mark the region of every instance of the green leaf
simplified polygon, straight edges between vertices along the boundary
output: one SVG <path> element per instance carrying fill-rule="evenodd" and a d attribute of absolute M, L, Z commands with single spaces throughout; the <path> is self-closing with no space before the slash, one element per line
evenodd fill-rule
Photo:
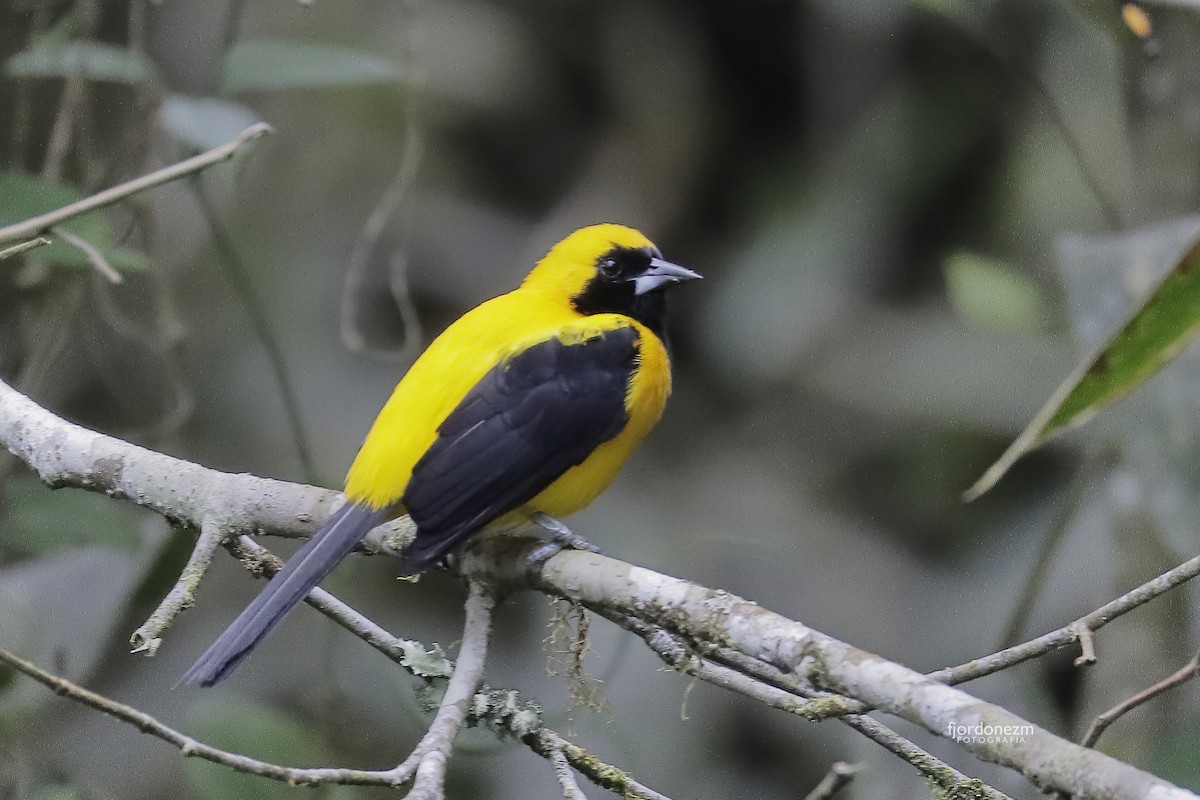
<path fill-rule="evenodd" d="M 142 540 L 136 520 L 128 507 L 102 495 L 74 489 L 51 490 L 35 479 L 22 476 L 9 480 L 4 492 L 6 513 L 0 518 L 0 542 L 5 548 L 28 554 L 46 553 L 90 545 L 128 551 L 136 549 Z"/>
<path fill-rule="evenodd" d="M 1195 758 L 1200 745 L 1200 728 L 1194 723 L 1186 723 L 1173 725 L 1164 740 L 1155 744 L 1146 768 L 1165 779 L 1182 787 L 1200 790 L 1200 761 Z"/>
<path fill-rule="evenodd" d="M 1042 409 L 1003 454 L 964 495 L 972 500 L 992 487 L 1017 459 L 1063 431 L 1084 424 L 1104 408 L 1135 389 L 1177 355 L 1200 330 L 1200 242 L 1193 241 L 1190 248 L 1122 328 L 1104 345 L 1096 356 L 1082 363 L 1055 391 Z"/>
<path fill-rule="evenodd" d="M 325 750 L 319 743 L 319 736 L 299 719 L 246 699 L 220 695 L 201 698 L 192 708 L 188 716 L 188 730 L 198 740 L 229 751 L 288 766 L 320 766 L 327 760 Z M 296 790 L 286 784 L 236 772 L 220 765 L 189 759 L 185 764 L 188 781 L 196 797 L 205 800 L 296 800 Z"/>
<path fill-rule="evenodd" d="M 225 144 L 251 125 L 262 120 L 258 114 L 244 105 L 226 100 L 204 97 L 196 97 L 174 94 L 165 98 L 158 112 L 159 122 L 174 138 L 199 150 L 206 150 Z"/>
<path fill-rule="evenodd" d="M 73 187 L 49 181 L 26 173 L 0 171 L 0 227 L 20 222 L 83 199 L 83 193 Z M 101 251 L 114 267 L 125 270 L 141 270 L 146 268 L 146 259 L 141 253 L 115 244 L 115 235 L 108 215 L 102 209 L 63 222 L 63 227 L 91 243 Z M 48 263 L 64 266 L 90 268 L 90 263 L 83 253 L 56 238 L 53 243 L 37 249 L 36 255 Z"/>
<path fill-rule="evenodd" d="M 944 268 L 949 299 L 956 312 L 966 321 L 981 328 L 1008 331 L 1028 331 L 1041 329 L 1046 312 L 1045 303 L 1036 285 L 1004 263 L 978 254 L 963 251 L 953 254 L 945 261 Z"/>
<path fill-rule="evenodd" d="M 221 92 L 227 94 L 248 91 L 300 88 L 325 88 L 400 82 L 401 77 L 398 67 L 392 62 L 364 52 L 334 45 L 269 40 L 239 41 L 228 54 L 222 73 Z"/>
<path fill-rule="evenodd" d="M 79 75 L 93 81 L 106 81 L 140 85 L 158 86 L 160 81 L 154 66 L 144 56 L 129 49 L 94 41 L 74 41 L 64 42 L 44 41 L 30 49 L 15 54 L 5 63 L 5 74 L 16 77 L 53 78 L 67 78 Z"/>

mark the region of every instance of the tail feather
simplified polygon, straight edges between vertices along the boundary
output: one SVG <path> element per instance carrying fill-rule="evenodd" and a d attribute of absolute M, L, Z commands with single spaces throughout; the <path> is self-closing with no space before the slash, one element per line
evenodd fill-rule
<path fill-rule="evenodd" d="M 387 509 L 377 510 L 355 504 L 348 504 L 333 515 L 321 531 L 305 544 L 268 583 L 257 597 L 191 666 L 179 681 L 179 685 L 187 684 L 210 687 L 227 677 L 251 651 L 354 547 L 374 527 L 388 517 Z"/>

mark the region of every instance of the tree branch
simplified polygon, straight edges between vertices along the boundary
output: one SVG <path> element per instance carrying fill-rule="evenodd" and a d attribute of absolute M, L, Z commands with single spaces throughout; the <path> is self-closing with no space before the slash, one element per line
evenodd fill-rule
<path fill-rule="evenodd" d="M 819 689 L 835 692 L 901 717 L 949 739 L 954 726 L 1009 725 L 1029 731 L 1017 741 L 968 740 L 962 744 L 978 757 L 1019 770 L 1039 787 L 1076 795 L 1115 798 L 1193 798 L 1197 796 L 1120 761 L 1060 738 L 1000 708 L 941 683 L 938 679 L 977 677 L 978 669 L 971 665 L 946 675 L 927 676 L 842 642 L 739 597 L 594 554 L 565 551 L 545 561 L 535 588 L 599 609 L 611 610 L 653 622 L 689 641 L 739 651 Z M 333 492 L 245 475 L 228 475 L 150 451 L 64 422 L 0 382 L 0 442 L 36 469 L 50 485 L 83 487 L 131 500 L 193 526 L 210 515 L 238 530 L 309 535 L 330 510 Z M 511 537 L 484 536 L 462 556 L 460 570 L 467 578 L 501 589 L 528 587 L 525 558 L 536 543 Z M 1200 569 L 1200 557 L 1082 618 L 1089 630 L 1184 581 Z M 371 547 L 380 552 L 397 552 L 412 524 L 402 521 L 372 535 Z M 1079 638 L 1079 630 L 1057 640 L 1044 651 Z"/>
<path fill-rule="evenodd" d="M 712 589 L 594 554 L 569 551 L 550 558 L 543 568 L 539 588 L 596 609 L 610 609 L 655 621 L 693 641 L 733 648 L 817 686 L 855 699 L 919 725 L 947 739 L 956 727 L 992 726 L 1017 728 L 1028 732 L 1007 742 L 1008 737 L 971 737 L 959 743 L 981 759 L 1018 770 L 1039 787 L 1087 797 L 1132 797 L 1195 798 L 1191 793 L 1129 765 L 1051 734 L 1005 709 L 980 700 L 915 671 L 862 650 L 726 592 Z M 472 559 L 470 566 L 483 568 L 484 558 Z M 497 548 L 489 548 L 488 557 L 501 556 Z"/>
<path fill-rule="evenodd" d="M 102 191 L 79 201 L 24 221 L 0 228 L 0 244 L 11 241 L 36 237 L 67 220 L 113 204 L 146 190 L 201 171 L 212 165 L 230 158 L 245 144 L 271 132 L 270 126 L 263 121 L 245 129 L 234 140 L 193 157 Z"/>
<path fill-rule="evenodd" d="M 1093 747 L 1100 736 L 1109 726 L 1123 715 L 1169 690 L 1196 677 L 1200 672 L 1200 653 L 1197 653 L 1188 663 L 1169 676 L 1139 692 L 1099 715 L 1093 720 L 1081 742 L 1084 747 Z"/>

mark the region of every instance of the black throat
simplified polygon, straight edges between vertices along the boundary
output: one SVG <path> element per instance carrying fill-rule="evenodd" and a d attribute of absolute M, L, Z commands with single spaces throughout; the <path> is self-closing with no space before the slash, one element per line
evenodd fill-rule
<path fill-rule="evenodd" d="M 583 292 L 571 298 L 573 306 L 580 314 L 616 313 L 628 316 L 643 324 L 666 343 L 665 325 L 666 299 L 662 291 L 653 291 L 640 295 L 635 294 L 633 282 L 614 283 L 597 276 L 587 283 Z"/>

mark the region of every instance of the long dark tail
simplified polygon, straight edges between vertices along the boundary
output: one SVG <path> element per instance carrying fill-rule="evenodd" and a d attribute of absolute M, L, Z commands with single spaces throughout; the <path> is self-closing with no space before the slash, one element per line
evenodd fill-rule
<path fill-rule="evenodd" d="M 354 504 L 347 504 L 332 516 L 320 532 L 307 542 L 268 583 L 254 601 L 245 609 L 184 674 L 179 683 L 211 686 L 226 678 L 250 652 L 354 547 L 374 527 L 387 518 L 388 509 L 376 510 Z"/>

